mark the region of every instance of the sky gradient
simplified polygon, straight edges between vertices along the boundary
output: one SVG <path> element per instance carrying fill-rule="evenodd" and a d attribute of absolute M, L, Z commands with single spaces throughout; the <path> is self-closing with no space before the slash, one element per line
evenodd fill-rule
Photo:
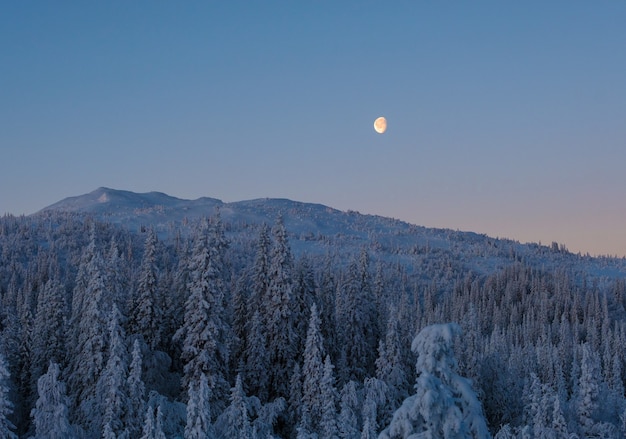
<path fill-rule="evenodd" d="M 215 197 L 227 202 L 263 197 L 282 197 L 397 218 L 424 226 L 467 230 L 529 242 L 559 242 L 575 252 L 626 256 L 626 1 L 429 2 L 421 1 L 216 2 L 114 1 L 102 2 L 35 1 L 3 2 L 0 8 L 0 213 L 30 214 L 65 197 L 86 193 L 103 186 L 140 192 L 159 191 L 182 198 Z M 387 133 L 376 134 L 371 124 L 381 114 L 388 119 Z"/>

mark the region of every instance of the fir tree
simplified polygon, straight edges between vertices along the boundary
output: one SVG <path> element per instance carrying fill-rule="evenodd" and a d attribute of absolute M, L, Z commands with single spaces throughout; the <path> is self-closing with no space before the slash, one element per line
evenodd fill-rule
<path fill-rule="evenodd" d="M 60 282 L 55 279 L 49 279 L 39 295 L 33 331 L 33 342 L 31 372 L 34 381 L 40 377 L 50 362 L 61 363 L 65 358 L 66 311 L 65 292 Z"/>
<path fill-rule="evenodd" d="M 155 435 L 156 424 L 153 407 L 149 406 L 146 411 L 145 418 L 143 427 L 141 439 L 154 439 Z"/>
<path fill-rule="evenodd" d="M 0 437 L 8 439 L 16 439 L 19 437 L 14 433 L 15 427 L 9 418 L 13 411 L 13 405 L 9 398 L 9 383 L 10 375 L 3 355 L 0 352 Z"/>
<path fill-rule="evenodd" d="M 494 437 L 494 439 L 516 439 L 517 435 L 516 436 L 509 424 L 504 424 L 498 431 Z"/>
<path fill-rule="evenodd" d="M 362 418 L 364 423 L 362 433 L 367 435 L 368 438 L 377 433 L 379 427 L 378 420 L 378 416 L 380 408 L 385 402 L 388 389 L 386 383 L 376 378 L 366 378 L 364 385 L 364 401 L 362 407 Z"/>
<path fill-rule="evenodd" d="M 69 401 L 66 395 L 65 385 L 60 378 L 60 369 L 58 364 L 51 362 L 48 369 L 47 373 L 41 376 L 38 381 L 38 398 L 35 406 L 31 412 L 35 429 L 35 435 L 33 439 L 70 439 L 75 437 L 74 431 L 69 421 L 68 407 Z"/>
<path fill-rule="evenodd" d="M 154 431 L 154 439 L 166 439 L 166 436 L 164 432 L 163 419 L 163 415 L 162 410 L 160 404 L 157 408 L 156 417 L 156 423 Z"/>
<path fill-rule="evenodd" d="M 270 245 L 269 228 L 264 222 L 260 229 L 257 244 L 254 264 L 252 269 L 250 303 L 248 308 L 251 310 L 260 310 L 262 317 L 270 316 L 270 299 L 269 290 L 270 254 Z M 264 319 L 263 324 L 268 323 Z"/>
<path fill-rule="evenodd" d="M 214 436 L 213 431 L 213 427 L 211 423 L 210 392 L 207 376 L 202 373 L 198 380 L 191 381 L 189 385 L 187 409 L 187 418 L 184 436 L 185 439 L 212 439 Z"/>
<path fill-rule="evenodd" d="M 288 411 L 289 421 L 291 426 L 297 426 L 302 416 L 303 387 L 303 383 L 301 369 L 299 363 L 295 363 L 294 370 L 291 376 L 289 400 L 288 401 Z"/>
<path fill-rule="evenodd" d="M 293 286 L 292 279 L 293 262 L 285 228 L 280 217 L 273 229 L 274 243 L 271 253 L 268 281 L 269 309 L 266 318 L 266 324 L 267 346 L 271 368 L 269 372 L 269 381 L 270 397 L 287 397 L 289 389 L 289 374 L 293 369 L 295 362 L 297 343 L 296 339 Z"/>
<path fill-rule="evenodd" d="M 375 328 L 377 319 L 375 315 L 374 304 L 368 272 L 368 261 L 367 252 L 363 251 L 359 260 L 351 262 L 338 293 L 336 311 L 336 327 L 342 329 L 338 337 L 340 345 L 341 355 L 345 360 L 345 365 L 341 364 L 342 373 L 345 380 L 352 380 L 361 381 L 373 371 L 377 341 Z"/>
<path fill-rule="evenodd" d="M 142 420 L 142 416 L 145 410 L 145 386 L 142 377 L 142 357 L 139 340 L 136 339 L 133 344 L 131 359 L 127 381 L 126 383 L 130 400 L 128 405 L 127 422 L 130 437 L 136 437 L 141 430 Z"/>
<path fill-rule="evenodd" d="M 412 349 L 418 356 L 416 367 L 418 375 L 415 395 L 408 397 L 394 414 L 390 424 L 380 435 L 381 439 L 407 438 L 411 436 L 484 439 L 490 437 L 484 418 L 481 405 L 468 380 L 456 374 L 456 360 L 452 351 L 455 336 L 460 335 L 460 327 L 455 324 L 439 324 L 429 326 L 421 330 L 412 343 Z"/>
<path fill-rule="evenodd" d="M 253 438 L 274 438 L 275 436 L 274 428 L 277 423 L 278 419 L 283 417 L 286 404 L 284 398 L 277 398 L 271 402 L 261 405 L 258 409 L 256 418 L 253 422 Z"/>
<path fill-rule="evenodd" d="M 164 296 L 164 334 L 167 334 L 165 341 L 167 352 L 172 359 L 179 359 L 181 355 L 181 345 L 180 341 L 176 336 L 176 331 L 184 325 L 185 304 L 188 297 L 188 287 L 190 278 L 189 273 L 190 262 L 189 261 L 189 243 L 186 239 L 184 244 L 178 254 L 178 264 L 172 276 L 172 281 L 169 291 Z"/>
<path fill-rule="evenodd" d="M 334 367 L 331 362 L 330 358 L 327 354 L 324 364 L 324 371 L 320 387 L 320 398 L 322 401 L 321 417 L 319 423 L 319 435 L 320 439 L 338 439 L 339 432 L 337 422 L 337 415 L 336 406 L 337 392 L 335 386 L 335 380 L 333 371 Z"/>
<path fill-rule="evenodd" d="M 156 418 L 155 419 L 154 408 L 149 405 L 146 411 L 145 420 L 143 426 L 142 435 L 140 439 L 167 439 L 163 430 L 162 419 L 163 417 L 160 404 L 157 408 Z"/>
<path fill-rule="evenodd" d="M 110 309 L 114 303 L 122 313 L 128 310 L 125 307 L 126 298 L 123 296 L 127 293 L 128 283 L 123 269 L 126 265 L 120 254 L 116 239 L 112 238 L 110 242 L 109 250 L 105 262 L 105 271 L 107 283 L 106 287 L 110 294 L 105 299 L 105 308 Z"/>
<path fill-rule="evenodd" d="M 161 308 L 161 301 L 158 294 L 159 292 L 158 279 L 159 275 L 156 263 L 156 251 L 157 241 L 156 234 L 153 229 L 149 229 L 144 248 L 144 253 L 140 271 L 138 283 L 135 294 L 135 300 L 132 308 L 130 324 L 132 333 L 137 334 L 141 334 L 150 348 L 154 350 L 161 344 L 161 332 L 163 320 L 163 312 Z"/>
<path fill-rule="evenodd" d="M 554 399 L 552 411 L 552 429 L 554 433 L 556 439 L 568 439 L 570 436 L 568 430 L 567 424 L 561 405 L 560 399 L 557 397 Z"/>
<path fill-rule="evenodd" d="M 310 316 L 310 309 L 315 299 L 315 282 L 313 270 L 308 259 L 305 255 L 299 259 L 294 271 L 294 312 L 295 330 L 296 344 L 296 351 L 299 356 L 304 352 L 306 339 L 308 328 L 308 320 Z"/>
<path fill-rule="evenodd" d="M 251 330 L 245 352 L 245 368 L 244 366 L 246 380 L 248 384 L 249 393 L 257 396 L 262 402 L 266 402 L 269 396 L 269 391 L 268 370 L 270 366 L 266 344 L 265 330 L 261 318 L 260 313 L 257 309 L 252 316 L 251 325 Z"/>
<path fill-rule="evenodd" d="M 350 381 L 343 386 L 340 395 L 340 411 L 338 419 L 338 423 L 339 437 L 342 439 L 356 439 L 360 437 L 360 433 L 358 427 L 358 412 L 359 400 L 357 392 L 357 387 L 355 381 Z"/>
<path fill-rule="evenodd" d="M 592 432 L 594 426 L 596 413 L 599 406 L 600 386 L 600 361 L 599 357 L 589 344 L 586 343 L 582 345 L 582 358 L 581 362 L 579 383 L 577 389 L 577 393 L 575 396 L 576 412 L 583 434 L 588 434 Z"/>
<path fill-rule="evenodd" d="M 90 260 L 84 270 L 88 280 L 85 292 L 74 291 L 84 296 L 77 311 L 72 310 L 72 320 L 74 324 L 71 328 L 72 338 L 77 344 L 72 345 L 69 360 L 68 388 L 72 390 L 74 406 L 79 409 L 74 412 L 77 421 L 89 431 L 92 427 L 93 408 L 96 401 L 96 383 L 105 367 L 105 355 L 108 345 L 107 314 L 103 308 L 105 299 L 108 294 L 101 259 L 97 253 Z"/>
<path fill-rule="evenodd" d="M 252 429 L 249 418 L 246 400 L 246 396 L 243 390 L 241 375 L 237 375 L 235 386 L 231 390 L 230 404 L 218 419 L 216 429 L 217 436 L 227 439 L 251 439 Z"/>
<path fill-rule="evenodd" d="M 303 410 L 307 411 L 312 428 L 315 430 L 321 419 L 324 405 L 323 395 L 321 387 L 324 373 L 324 364 L 322 359 L 324 355 L 323 348 L 323 341 L 321 337 L 320 326 L 321 323 L 317 312 L 317 308 L 314 303 L 311 307 L 308 331 L 305 346 L 302 373 L 303 378 L 302 397 L 301 405 Z"/>
<path fill-rule="evenodd" d="M 227 338 L 231 334 L 225 319 L 223 273 L 224 268 L 223 255 L 225 248 L 223 232 L 218 221 L 210 230 L 204 221 L 202 226 L 196 236 L 190 264 L 189 296 L 185 305 L 184 325 L 176 332 L 176 338 L 182 342 L 182 352 L 181 357 L 184 363 L 183 385 L 188 386 L 190 382 L 199 381 L 201 376 L 207 375 L 214 404 L 223 401 L 229 385 L 225 379 L 229 356 Z"/>
<path fill-rule="evenodd" d="M 386 397 L 387 403 L 381 408 L 386 422 L 395 409 L 408 395 L 407 389 L 409 388 L 408 381 L 404 368 L 403 359 L 403 354 L 400 342 L 400 335 L 401 331 L 397 312 L 394 306 L 390 306 L 385 339 L 380 341 L 379 348 L 379 356 L 376 362 L 376 377 L 380 380 L 386 383 L 388 391 Z"/>
<path fill-rule="evenodd" d="M 114 303 L 109 322 L 109 353 L 106 366 L 98 382 L 98 394 L 102 399 L 101 404 L 103 427 L 114 437 L 127 437 L 129 433 L 127 426 L 127 416 L 131 410 L 131 403 L 126 381 L 128 374 L 127 351 L 125 343 L 125 335 L 119 322 L 121 315 Z"/>
<path fill-rule="evenodd" d="M 240 373 L 245 372 L 245 354 L 248 343 L 248 323 L 251 319 L 251 315 L 248 315 L 248 292 L 245 285 L 246 283 L 245 276 L 241 276 L 236 282 L 235 288 L 233 293 L 231 307 L 233 336 L 230 345 L 230 350 L 232 354 L 232 367 Z"/>

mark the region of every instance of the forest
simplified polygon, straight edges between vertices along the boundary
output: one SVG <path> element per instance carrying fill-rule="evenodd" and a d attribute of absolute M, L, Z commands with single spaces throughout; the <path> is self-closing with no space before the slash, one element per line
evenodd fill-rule
<path fill-rule="evenodd" d="M 626 344 L 626 276 L 589 276 L 559 265 L 542 268 L 514 255 L 506 265 L 487 272 L 462 269 L 433 257 L 436 250 L 426 246 L 413 249 L 415 264 L 408 266 L 385 256 L 377 245 L 364 245 L 349 254 L 333 248 L 310 254 L 291 245 L 299 237 L 289 232 L 281 215 L 272 224 L 246 224 L 244 234 L 229 233 L 233 226 L 218 215 L 181 223 L 164 236 L 148 225 L 136 231 L 89 216 L 48 212 L 28 217 L 0 217 L 0 438 L 188 438 L 394 439 L 399 438 L 626 438 L 625 356 Z"/>

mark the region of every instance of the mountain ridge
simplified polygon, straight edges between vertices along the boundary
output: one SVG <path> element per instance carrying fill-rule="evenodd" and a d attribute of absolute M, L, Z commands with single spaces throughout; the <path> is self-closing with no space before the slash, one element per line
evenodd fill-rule
<path fill-rule="evenodd" d="M 421 259 L 428 259 L 438 252 L 446 255 L 444 259 L 452 260 L 470 271 L 487 273 L 515 262 L 523 262 L 540 269 L 556 270 L 566 266 L 573 270 L 611 278 L 620 277 L 626 278 L 626 258 L 593 257 L 568 252 L 564 247 L 554 243 L 548 246 L 537 243 L 521 243 L 511 239 L 495 238 L 473 232 L 420 226 L 396 219 L 350 211 L 343 211 L 321 204 L 300 202 L 282 198 L 260 198 L 226 203 L 216 198 L 202 197 L 195 200 L 180 199 L 161 192 L 138 193 L 101 187 L 89 193 L 66 198 L 40 210 L 36 215 L 51 212 L 67 212 L 95 217 L 99 220 L 120 225 L 134 231 L 141 231 L 147 226 L 152 227 L 165 239 L 182 224 L 219 213 L 224 222 L 229 224 L 229 233 L 233 236 L 242 236 L 261 224 L 273 224 L 280 216 L 291 236 L 291 243 L 297 253 L 311 253 L 320 255 L 334 250 L 353 255 L 365 247 L 409 267 Z"/>

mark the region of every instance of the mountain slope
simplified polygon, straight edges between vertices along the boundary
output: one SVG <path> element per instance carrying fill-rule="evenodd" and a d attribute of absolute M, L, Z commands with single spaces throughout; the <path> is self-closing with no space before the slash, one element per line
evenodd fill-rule
<path fill-rule="evenodd" d="M 86 215 L 136 231 L 145 226 L 154 227 L 164 240 L 180 224 L 219 213 L 225 223 L 229 224 L 228 231 L 231 236 L 249 240 L 256 238 L 256 227 L 263 223 L 271 225 L 281 216 L 290 235 L 291 244 L 295 252 L 321 255 L 331 253 L 351 255 L 367 247 L 381 259 L 413 269 L 426 262 L 441 267 L 452 267 L 455 273 L 467 272 L 488 273 L 516 262 L 523 262 L 530 266 L 546 270 L 566 269 L 581 274 L 581 279 L 590 275 L 611 278 L 626 277 L 626 258 L 595 258 L 572 254 L 555 246 L 542 246 L 538 244 L 521 244 L 513 240 L 493 238 L 480 234 L 416 226 L 399 220 L 349 211 L 345 212 L 322 205 L 270 198 L 225 203 L 218 199 L 205 197 L 194 200 L 181 199 L 158 192 L 141 193 L 105 188 L 100 188 L 90 193 L 65 199 L 43 209 L 40 214 L 51 212 L 69 212 Z"/>

